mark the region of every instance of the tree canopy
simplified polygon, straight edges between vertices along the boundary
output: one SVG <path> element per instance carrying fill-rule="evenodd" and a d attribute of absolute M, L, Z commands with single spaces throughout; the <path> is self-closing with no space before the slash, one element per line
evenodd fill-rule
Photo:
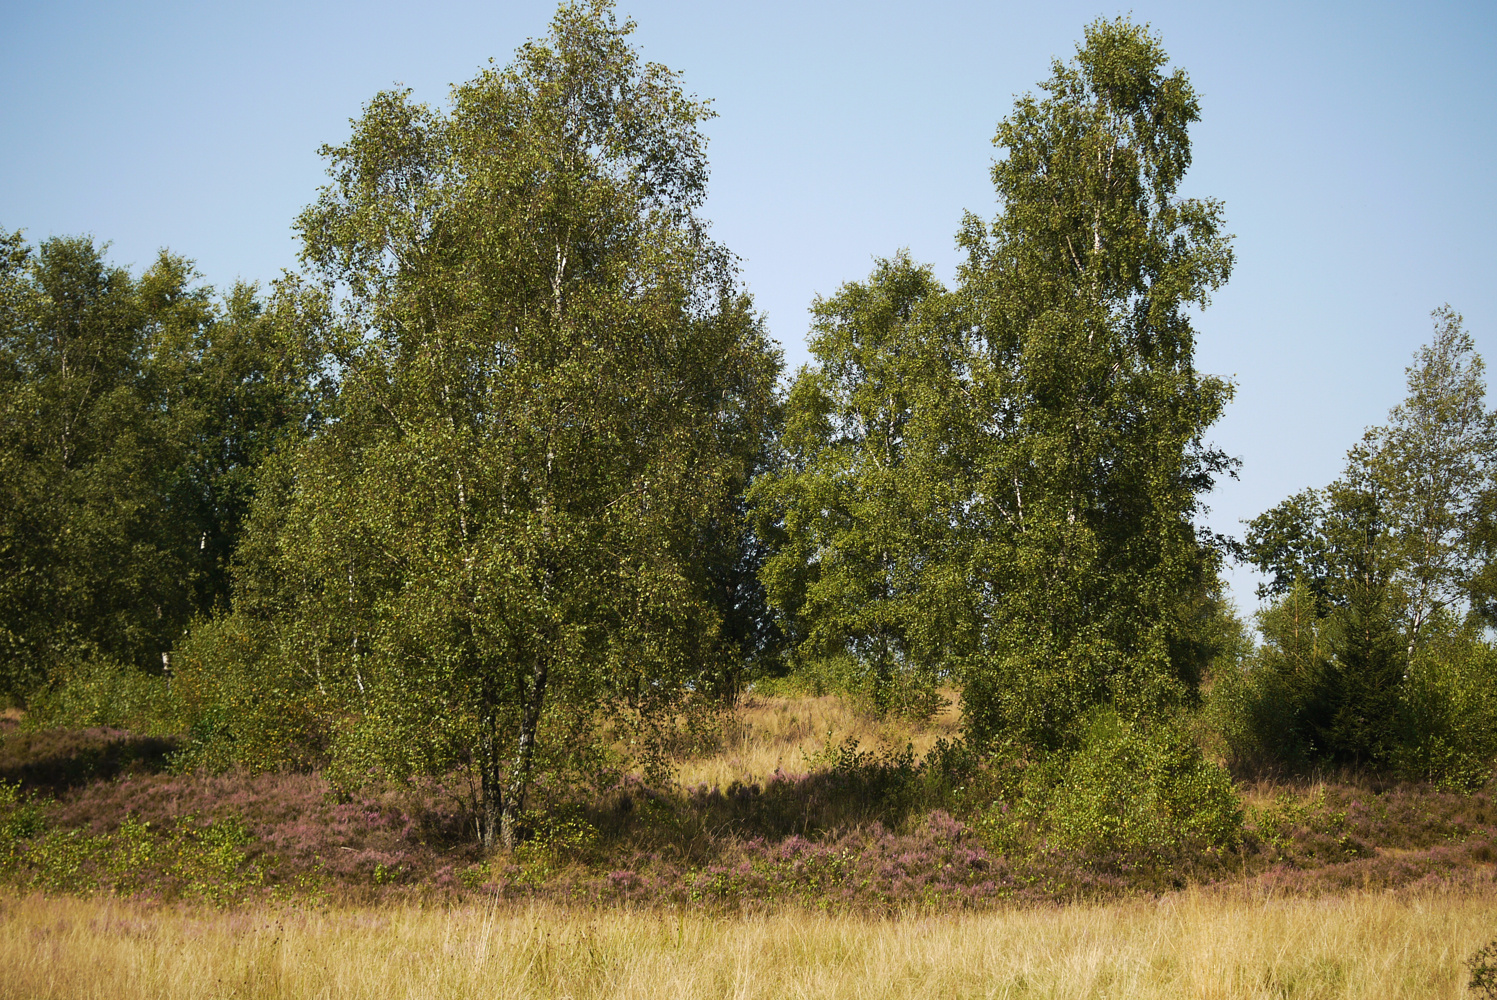
<path fill-rule="evenodd" d="M 1219 202 L 1178 197 L 1177 191 L 1191 160 L 1189 128 L 1199 117 L 1199 102 L 1183 70 L 1165 71 L 1167 56 L 1148 28 L 1122 19 L 1092 23 L 1072 63 L 1056 62 L 1041 96 L 1023 96 L 994 139 L 1006 154 L 992 169 L 1003 212 L 989 225 L 969 215 L 961 236 L 969 256 L 961 277 L 982 345 L 972 363 L 973 392 L 984 433 L 975 461 L 980 542 L 973 557 L 982 650 L 967 676 L 966 706 L 975 731 L 1055 742 L 1089 706 L 1109 701 L 1144 713 L 1191 698 L 1202 663 L 1191 640 L 1192 623 L 1215 578 L 1215 555 L 1193 523 L 1216 476 L 1233 469 L 1231 461 L 1204 438 L 1232 395 L 1230 384 L 1195 370 L 1192 306 L 1203 307 L 1230 274 L 1233 258 Z"/>
<path fill-rule="evenodd" d="M 608 4 L 562 7 L 547 37 L 456 89 L 446 114 L 389 91 L 371 101 L 346 144 L 325 148 L 332 182 L 299 220 L 308 264 L 348 294 L 341 311 L 361 339 L 342 359 L 342 418 L 303 449 L 257 517 L 268 543 L 246 571 L 267 595 L 276 653 L 351 715 L 337 740 L 351 760 L 397 773 L 471 760 L 480 777 L 483 840 L 512 844 L 549 698 L 587 716 L 600 703 L 638 712 L 708 678 L 738 651 L 725 641 L 703 523 L 742 529 L 726 517 L 764 445 L 779 362 L 734 278 L 731 257 L 708 237 L 698 213 L 705 191 L 704 104 L 687 97 L 669 69 L 640 61 Z"/>

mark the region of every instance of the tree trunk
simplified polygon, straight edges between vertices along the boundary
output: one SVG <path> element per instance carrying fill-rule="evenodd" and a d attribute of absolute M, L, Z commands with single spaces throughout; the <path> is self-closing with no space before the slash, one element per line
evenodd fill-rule
<path fill-rule="evenodd" d="M 518 817 L 521 812 L 533 756 L 535 736 L 544 700 L 548 671 L 548 662 L 543 658 L 537 662 L 529 696 L 522 708 L 521 726 L 518 747 L 510 777 L 510 785 L 504 797 L 501 819 L 501 839 L 505 849 L 512 849 L 516 845 Z"/>
<path fill-rule="evenodd" d="M 480 739 L 480 841 L 485 852 L 493 851 L 499 839 L 504 795 L 502 780 L 502 771 L 497 734 L 497 718 L 492 713 L 483 720 L 483 729 Z"/>

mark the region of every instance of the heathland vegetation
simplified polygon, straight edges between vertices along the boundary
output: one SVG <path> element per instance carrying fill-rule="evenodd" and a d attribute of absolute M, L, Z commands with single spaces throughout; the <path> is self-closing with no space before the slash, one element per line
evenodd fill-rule
<path fill-rule="evenodd" d="M 689 992 L 768 993 L 741 956 L 761 953 L 771 911 L 901 995 L 1007 989 L 1051 995 L 1428 995 L 1457 988 L 1461 960 L 1488 937 L 1497 849 L 1497 423 L 1474 342 L 1447 306 L 1407 370 L 1407 397 L 1349 450 L 1343 477 L 1259 515 L 1240 541 L 1205 527 L 1203 499 L 1238 463 L 1207 440 L 1234 387 L 1194 368 L 1196 325 L 1235 260 L 1220 202 L 1180 197 L 1200 103 L 1154 34 L 1126 19 L 1102 20 L 997 127 L 997 217 L 962 219 L 956 287 L 900 251 L 812 305 L 811 363 L 783 380 L 781 357 L 704 218 L 706 106 L 668 68 L 642 61 L 606 2 L 561 7 L 548 35 L 454 89 L 446 110 L 378 93 L 327 157 L 329 182 L 297 220 L 304 268 L 273 285 L 216 292 L 170 252 L 137 276 L 109 264 L 93 240 L 0 234 L 0 840 L 0 878 L 23 891 L 111 898 L 108 905 L 8 895 L 0 921 L 55 925 L 34 955 L 87 944 L 156 996 L 238 976 L 245 996 L 330 988 L 285 953 L 314 948 L 355 968 L 398 961 L 336 915 L 286 916 L 285 904 L 383 904 L 376 919 L 448 955 L 453 996 L 481 973 L 511 992 L 612 994 L 664 963 Z M 217 947 L 150 908 L 179 898 L 277 921 Z M 1228 559 L 1250 561 L 1266 578 L 1251 625 L 1227 600 L 1219 573 Z M 2 990 L 80 994 L 31 960 L 9 954 Z M 975 910 L 895 937 L 874 939 L 881 916 Z M 1078 980 L 1035 967 L 1035 936 L 1064 939 Z M 172 983 L 145 970 L 188 937 L 201 952 Z M 420 914 L 433 901 L 474 917 L 459 940 Z M 1298 897 L 1332 895 L 1309 940 Z M 822 959 L 779 948 L 812 990 Z M 1217 954 L 1224 934 L 1250 942 L 1217 965 L 1184 942 Z M 983 935 L 1015 940 L 999 960 Z M 1104 919 L 1118 943 L 1097 951 Z"/>

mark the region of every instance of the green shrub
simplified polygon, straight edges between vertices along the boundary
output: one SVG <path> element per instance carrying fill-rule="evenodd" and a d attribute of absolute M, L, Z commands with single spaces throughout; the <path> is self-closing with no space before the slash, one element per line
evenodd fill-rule
<path fill-rule="evenodd" d="M 200 826 L 193 815 L 182 816 L 164 830 L 127 815 L 114 833 L 92 834 L 80 828 L 50 828 L 45 822 L 39 804 L 32 798 L 21 798 L 15 786 L 0 781 L 0 877 L 19 885 L 48 892 L 86 894 L 101 890 L 128 895 L 151 891 L 202 899 L 221 906 L 242 900 L 263 885 L 265 872 L 249 860 L 246 849 L 251 839 L 243 823 L 233 816 Z"/>
<path fill-rule="evenodd" d="M 1076 749 L 1023 763 L 1012 770 L 1016 777 L 1008 796 L 987 809 L 975 824 L 992 846 L 1003 853 L 1022 853 L 1044 846 L 1096 856 L 1225 848 L 1238 842 L 1244 820 L 1240 802 L 1225 770 L 1205 757 L 1198 746 L 1181 727 L 1164 721 L 1150 725 L 1130 723 L 1106 707 L 1094 710 Z"/>
<path fill-rule="evenodd" d="M 1094 713 L 1081 747 L 1066 761 L 1053 797 L 1047 825 L 1060 846 L 1089 851 L 1228 846 L 1240 836 L 1242 808 L 1226 771 L 1205 758 L 1196 744 L 1179 728 L 1165 723 L 1147 727 L 1132 725 L 1105 708 Z"/>
<path fill-rule="evenodd" d="M 19 782 L 7 782 L 0 779 L 0 874 L 7 874 L 16 868 L 25 850 L 25 843 L 45 830 L 46 823 L 41 807 L 34 796 L 21 794 Z"/>
<path fill-rule="evenodd" d="M 1240 663 L 1227 665 L 1216 673 L 1205 696 L 1201 716 L 1207 727 L 1217 736 L 1222 755 L 1233 772 L 1245 776 L 1258 776 L 1302 769 L 1312 761 L 1313 746 L 1302 734 L 1303 706 L 1297 691 L 1277 669 L 1261 655 L 1248 658 Z"/>
<path fill-rule="evenodd" d="M 1493 940 L 1473 954 L 1467 963 L 1471 973 L 1469 988 L 1488 1000 L 1497 1000 L 1497 940 Z"/>
<path fill-rule="evenodd" d="M 1306 768 L 1316 760 L 1320 750 L 1316 742 L 1327 710 L 1326 693 L 1337 636 L 1335 625 L 1321 616 L 1319 602 L 1301 580 L 1286 595 L 1257 614 L 1258 623 L 1264 642 L 1246 655 L 1215 662 L 1202 716 L 1219 735 L 1228 766 L 1237 773 L 1254 775 Z"/>
<path fill-rule="evenodd" d="M 319 687 L 315 678 L 301 677 L 289 669 L 273 642 L 235 615 L 196 621 L 173 656 L 175 706 L 186 741 L 178 757 L 179 767 L 222 771 L 235 766 L 256 772 L 284 769 L 305 769 L 324 762 L 326 737 L 318 718 Z"/>
<path fill-rule="evenodd" d="M 35 728 L 85 728 L 103 726 L 126 729 L 141 735 L 159 735 L 173 733 L 179 725 L 179 716 L 166 676 L 146 673 L 137 667 L 105 659 L 92 659 L 61 666 L 52 682 L 33 697 L 28 706 L 28 725 Z"/>
<path fill-rule="evenodd" d="M 1400 739 L 1393 758 L 1399 773 L 1408 778 L 1428 781 L 1453 789 L 1472 792 L 1490 779 L 1497 754 L 1497 650 L 1465 631 L 1431 636 L 1410 665 L 1401 704 Z"/>

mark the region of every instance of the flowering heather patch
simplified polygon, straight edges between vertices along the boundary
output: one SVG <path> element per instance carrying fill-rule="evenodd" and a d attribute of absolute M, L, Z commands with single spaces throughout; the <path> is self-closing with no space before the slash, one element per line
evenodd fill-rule
<path fill-rule="evenodd" d="M 332 894 L 348 900 L 491 897 L 581 903 L 678 906 L 714 910 L 790 905 L 844 912 L 977 909 L 1012 901 L 1065 901 L 1160 893 L 1194 883 L 1271 893 L 1314 894 L 1347 890 L 1491 884 L 1497 864 L 1497 810 L 1490 790 L 1468 796 L 1421 786 L 1355 780 L 1323 785 L 1249 788 L 1246 835 L 1229 850 L 1061 851 L 1032 827 L 1027 839 L 993 841 L 961 810 L 975 807 L 959 794 L 908 751 L 869 753 L 850 744 L 828 750 L 805 772 L 715 787 L 652 787 L 633 775 L 602 791 L 539 781 L 523 824 L 526 840 L 516 851 L 485 857 L 475 843 L 472 817 L 454 790 L 433 781 L 417 787 L 377 787 L 340 797 L 319 774 L 171 773 L 162 769 L 166 754 L 119 730 L 9 734 L 0 761 L 12 777 L 0 786 L 0 877 L 12 884 L 65 893 L 201 898 L 223 903 L 274 895 Z"/>
<path fill-rule="evenodd" d="M 1497 869 L 1497 808 L 1491 787 L 1469 795 L 1425 785 L 1362 780 L 1304 788 L 1278 787 L 1264 804 L 1249 809 L 1249 832 L 1243 865 L 1252 882 L 1264 889 L 1301 893 L 1333 892 L 1348 889 L 1392 889 L 1436 883 L 1491 882 Z"/>
<path fill-rule="evenodd" d="M 425 801 L 414 801 L 412 794 L 390 790 L 365 794 L 340 802 L 319 774 L 212 775 L 198 772 L 184 775 L 156 774 L 97 783 L 58 798 L 48 811 L 57 826 L 86 830 L 96 836 L 110 834 L 128 816 L 162 829 L 190 815 L 202 823 L 234 820 L 247 832 L 246 856 L 276 882 L 315 875 L 334 885 L 392 885 L 419 881 L 441 866 L 476 852 L 463 836 L 461 810 L 432 793 Z"/>

